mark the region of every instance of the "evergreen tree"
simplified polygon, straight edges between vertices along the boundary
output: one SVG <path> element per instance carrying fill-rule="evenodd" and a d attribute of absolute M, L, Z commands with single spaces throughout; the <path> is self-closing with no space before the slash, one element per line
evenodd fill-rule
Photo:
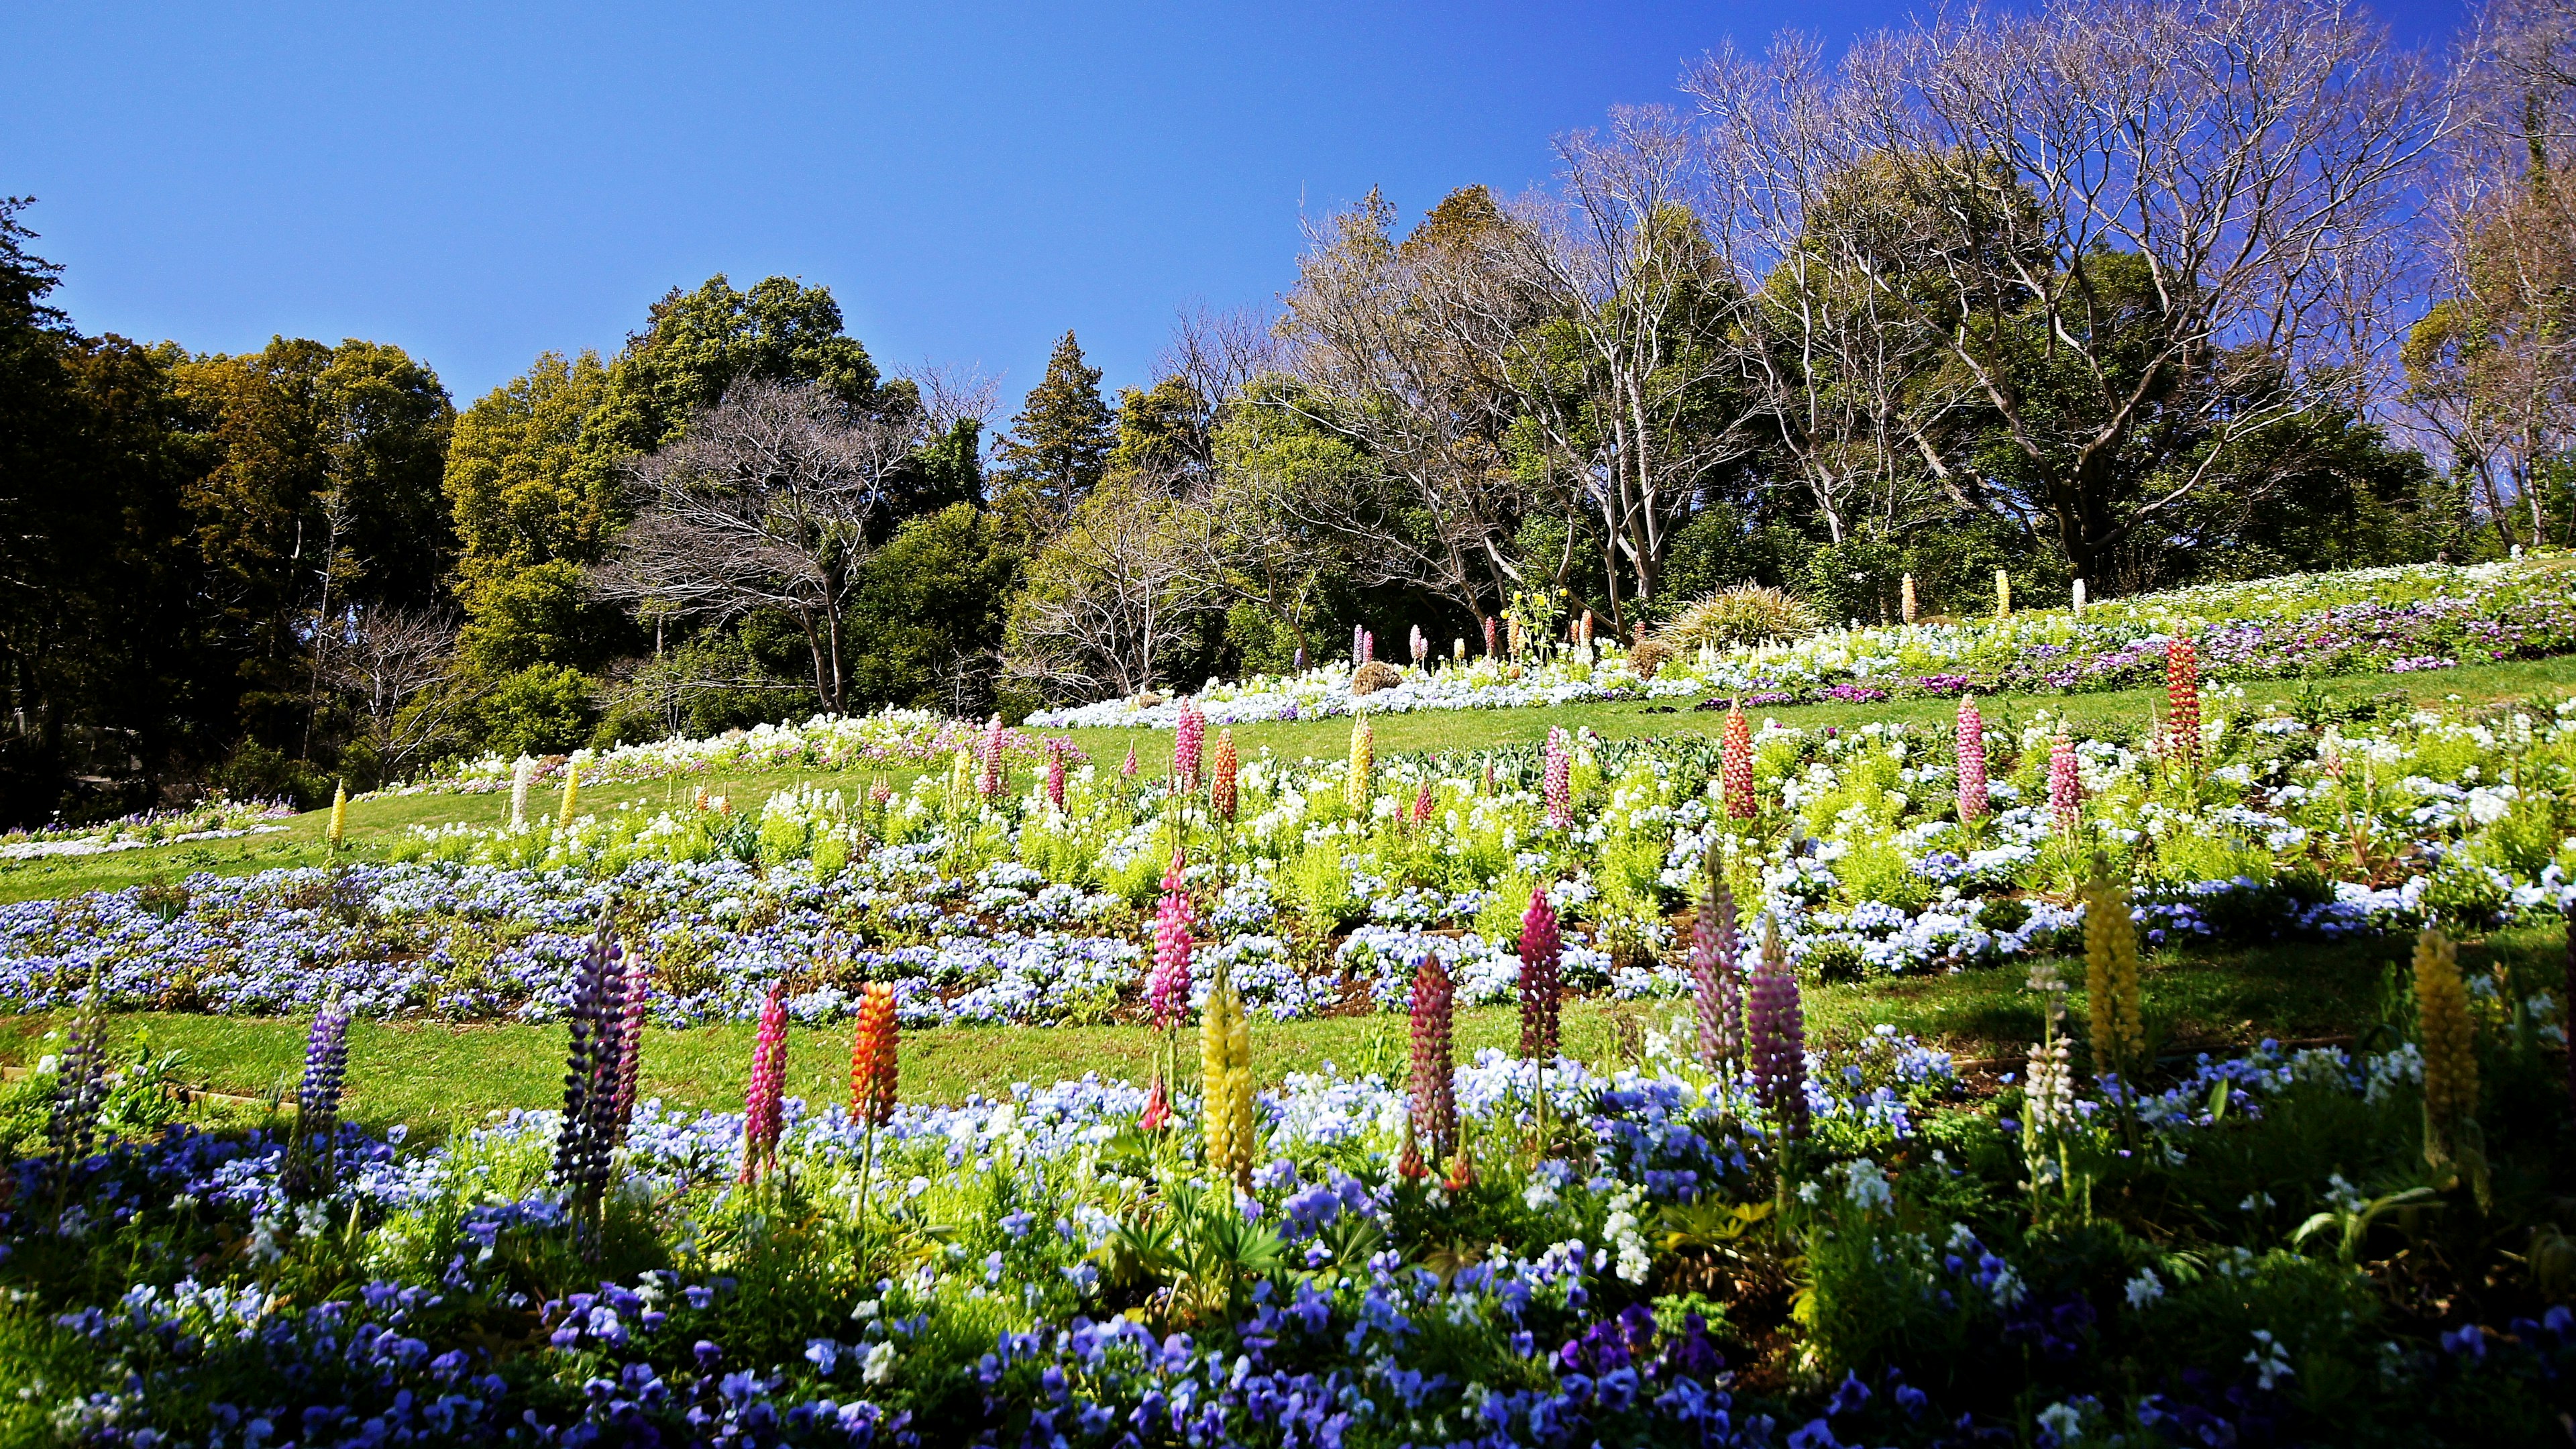
<path fill-rule="evenodd" d="M 1117 415 L 1100 393 L 1101 369 L 1087 365 L 1075 335 L 1069 330 L 1054 348 L 1044 379 L 1029 393 L 1008 434 L 997 440 L 996 451 L 1012 475 L 1004 491 L 1013 531 L 1039 536 L 1051 531 L 1103 480 L 1117 437 Z"/>

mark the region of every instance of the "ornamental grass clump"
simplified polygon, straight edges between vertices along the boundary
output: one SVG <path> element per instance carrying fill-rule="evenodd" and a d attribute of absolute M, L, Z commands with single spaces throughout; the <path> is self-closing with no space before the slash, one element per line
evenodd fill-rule
<path fill-rule="evenodd" d="M 1236 819 L 1239 803 L 1239 757 L 1230 727 L 1219 731 L 1211 768 L 1210 797 L 1212 813 L 1220 820 L 1230 823 Z"/>
<path fill-rule="evenodd" d="M 2096 1075 L 2126 1078 L 2142 1063 L 2147 1043 L 2142 1013 L 2138 939 L 2127 886 L 2112 880 L 2099 860 L 2085 889 L 2086 988 L 2091 1047 Z"/>
<path fill-rule="evenodd" d="M 1571 754 L 1566 733 L 1561 727 L 1551 727 L 1543 749 L 1542 793 L 1545 802 L 1546 820 L 1550 828 L 1561 830 L 1570 828 L 1572 821 L 1570 782 Z"/>
<path fill-rule="evenodd" d="M 774 1168 L 783 1127 L 783 1090 L 785 1070 L 787 1018 L 783 985 L 773 984 L 768 990 L 759 1019 L 751 1079 L 747 1092 L 743 1128 L 743 1152 L 738 1181 L 745 1184 L 756 1183 L 764 1173 Z"/>
<path fill-rule="evenodd" d="M 1363 713 L 1355 718 L 1350 737 L 1349 767 L 1346 779 L 1346 803 L 1353 818 L 1363 821 L 1368 819 L 1374 796 L 1373 773 L 1374 761 L 1373 732 L 1368 716 Z"/>
<path fill-rule="evenodd" d="M 1232 1183 L 1239 1191 L 1249 1193 L 1256 1142 L 1247 1010 L 1227 971 L 1220 967 L 1211 981 L 1202 1021 L 1203 1128 L 1209 1171 L 1220 1180 Z"/>
<path fill-rule="evenodd" d="M 1963 695 L 1958 709 L 1955 743 L 1958 817 L 1964 823 L 1981 819 L 1988 811 L 1988 778 L 1987 759 L 1983 736 L 1983 720 L 1972 695 Z"/>
<path fill-rule="evenodd" d="M 1693 925 L 1689 958 L 1699 1056 L 1703 1066 L 1713 1072 L 1730 1072 L 1740 1065 L 1744 1049 L 1743 991 L 1740 974 L 1740 940 L 1734 899 L 1718 868 L 1712 851 Z"/>
<path fill-rule="evenodd" d="M 1545 1064 L 1559 1055 L 1562 994 L 1561 958 L 1562 939 L 1559 921 L 1543 885 L 1533 890 L 1522 924 L 1519 942 L 1521 966 L 1518 975 L 1521 1038 L 1520 1051 L 1523 1058 Z"/>
<path fill-rule="evenodd" d="M 1757 817 L 1758 809 L 1755 798 L 1750 725 L 1738 702 L 1728 713 L 1721 738 L 1721 788 L 1727 815 L 1733 819 L 1748 820 Z"/>
<path fill-rule="evenodd" d="M 604 913 L 591 944 L 575 971 L 567 1014 L 569 1038 L 563 1111 L 557 1134 L 553 1180 L 567 1191 L 580 1216 L 594 1218 L 608 1181 L 612 1151 L 621 1135 L 615 1109 L 624 1056 L 621 1039 L 624 1020 L 622 950 L 614 941 Z"/>
<path fill-rule="evenodd" d="M 1453 1056 L 1454 986 L 1447 970 L 1436 956 L 1425 955 L 1418 965 L 1412 992 L 1410 1019 L 1410 1077 L 1409 1112 L 1400 1170 L 1405 1177 L 1419 1179 L 1431 1176 L 1431 1163 L 1446 1163 L 1458 1150 L 1458 1124 Z"/>
<path fill-rule="evenodd" d="M 2062 728 L 2052 741 L 2049 767 L 2048 786 L 2055 833 L 2064 838 L 2073 838 L 2080 826 L 2083 790 L 2076 752 L 2071 738 Z"/>
<path fill-rule="evenodd" d="M 897 1104 L 899 1031 L 892 984 L 872 981 L 863 985 L 854 1028 L 850 1075 L 851 1117 L 874 1128 L 887 1124 Z"/>
<path fill-rule="evenodd" d="M 2439 926 L 2425 927 L 2414 952 L 2413 972 L 2423 1070 L 2424 1152 L 2428 1165 L 2445 1169 L 2463 1160 L 2473 1146 L 2480 1092 L 2479 1071 L 2467 991 L 2457 963 L 2456 946 Z"/>
<path fill-rule="evenodd" d="M 1719 651 L 1762 644 L 1798 640 L 1817 633 L 1822 625 L 1814 611 L 1801 601 L 1775 588 L 1747 585 L 1719 592 L 1687 605 L 1661 632 L 1663 642 L 1677 652 L 1696 649 L 1705 644 Z"/>
<path fill-rule="evenodd" d="M 1760 955 L 1747 990 L 1747 1054 L 1756 1100 L 1770 1113 L 1786 1137 L 1803 1136 L 1808 1119 L 1803 1009 L 1799 990 L 1774 920 L 1766 915 Z"/>
<path fill-rule="evenodd" d="M 346 1065 L 349 1012 L 335 1000 L 317 1011 L 309 1029 L 305 1065 L 297 1095 L 298 1120 L 281 1184 L 291 1198 L 302 1200 L 329 1194 L 337 1166 L 335 1147 Z"/>
<path fill-rule="evenodd" d="M 1194 794 L 1199 786 L 1206 722 L 1194 699 L 1183 700 L 1175 730 L 1174 757 L 1174 776 L 1181 791 Z"/>

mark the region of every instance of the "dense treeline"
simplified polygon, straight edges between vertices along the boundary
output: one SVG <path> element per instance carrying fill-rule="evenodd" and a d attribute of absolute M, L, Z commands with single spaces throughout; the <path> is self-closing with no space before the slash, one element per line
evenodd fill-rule
<path fill-rule="evenodd" d="M 1006 425 L 977 379 L 882 372 L 824 290 L 784 278 L 672 290 L 612 356 L 552 354 L 460 411 L 428 367 L 387 343 L 283 339 L 240 357 L 84 335 L 47 301 L 60 270 L 37 254 L 25 201 L 0 202 L 0 682 L 0 817 L 113 814 L 207 787 L 305 798 L 389 779 L 457 751 L 539 752 L 896 703 L 968 714 L 1172 686 L 1342 653 L 1354 623 L 1446 641 L 1503 612 L 1588 608 L 1624 634 L 1740 581 L 1791 589 L 1831 618 L 1883 618 L 1908 574 L 1929 611 L 1985 607 L 1999 570 L 2040 601 L 2237 577 L 2576 543 L 2576 217 L 2576 23 L 2567 0 L 2505 0 L 2446 67 L 2394 52 L 2364 14 L 2323 0 L 2134 0 L 1922 25 L 1865 39 L 1835 61 L 1793 36 L 1758 57 L 1717 51 L 1684 76 L 1685 105 L 1615 111 L 1606 129 L 1560 138 L 1558 184 L 1522 198 L 1464 185 L 1407 228 L 1379 194 L 1312 223 L 1296 283 L 1273 310 L 1184 318 L 1153 384 L 1107 398 L 1072 333 Z"/>

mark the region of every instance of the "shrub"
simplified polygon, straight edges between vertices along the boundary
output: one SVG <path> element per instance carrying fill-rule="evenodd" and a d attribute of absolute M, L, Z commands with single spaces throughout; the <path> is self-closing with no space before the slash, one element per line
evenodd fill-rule
<path fill-rule="evenodd" d="M 1690 604 L 1665 628 L 1658 642 L 1676 653 L 1696 650 L 1703 643 L 1721 650 L 1747 645 L 1791 641 L 1817 633 L 1821 626 L 1812 608 L 1778 589 L 1747 585 L 1726 590 Z"/>
<path fill-rule="evenodd" d="M 585 743 L 591 735 L 598 711 L 589 677 L 568 666 L 535 664 L 503 678 L 480 708 L 485 748 L 506 756 L 564 754 Z"/>
<path fill-rule="evenodd" d="M 1664 664 L 1670 661 L 1675 653 L 1670 646 L 1652 639 L 1641 639 L 1629 653 L 1629 667 L 1640 679 L 1652 680 Z"/>

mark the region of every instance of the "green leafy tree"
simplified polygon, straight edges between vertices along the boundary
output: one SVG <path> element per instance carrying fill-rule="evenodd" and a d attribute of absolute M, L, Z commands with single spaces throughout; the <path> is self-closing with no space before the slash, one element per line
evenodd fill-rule
<path fill-rule="evenodd" d="M 469 619 L 464 648 L 478 667 L 496 678 L 536 662 L 593 665 L 612 647 L 620 628 L 615 615 L 588 602 L 582 571 L 602 558 L 607 541 L 626 518 L 616 445 L 607 418 L 611 393 L 610 372 L 592 352 L 568 360 L 559 353 L 542 354 L 528 372 L 479 400 L 458 418 L 443 484 L 461 546 L 455 589 Z"/>
<path fill-rule="evenodd" d="M 938 709 L 964 717 L 979 717 L 993 707 L 995 676 L 1009 591 L 1018 574 L 1019 558 L 1002 540 L 994 518 L 971 505 L 960 503 L 909 519 L 866 565 L 849 632 L 862 644 L 855 668 L 854 693 L 865 702 Z"/>
<path fill-rule="evenodd" d="M 1117 416 L 1100 393 L 1101 369 L 1087 365 L 1075 335 L 1069 330 L 1053 349 L 1044 379 L 1028 394 L 1008 433 L 996 440 L 996 452 L 1010 474 L 996 503 L 1021 545 L 1034 542 L 1062 524 L 1076 506 L 1101 483 L 1118 440 Z"/>
<path fill-rule="evenodd" d="M 865 407 L 874 400 L 881 376 L 860 341 L 845 334 L 843 313 L 827 289 L 776 275 L 739 291 L 721 273 L 689 292 L 675 288 L 652 306 L 645 331 L 633 336 L 615 364 L 615 402 L 609 422 L 619 443 L 646 451 L 678 438 L 692 415 L 713 407 L 736 380 L 753 377 L 781 384 L 813 383 L 848 407 Z"/>

